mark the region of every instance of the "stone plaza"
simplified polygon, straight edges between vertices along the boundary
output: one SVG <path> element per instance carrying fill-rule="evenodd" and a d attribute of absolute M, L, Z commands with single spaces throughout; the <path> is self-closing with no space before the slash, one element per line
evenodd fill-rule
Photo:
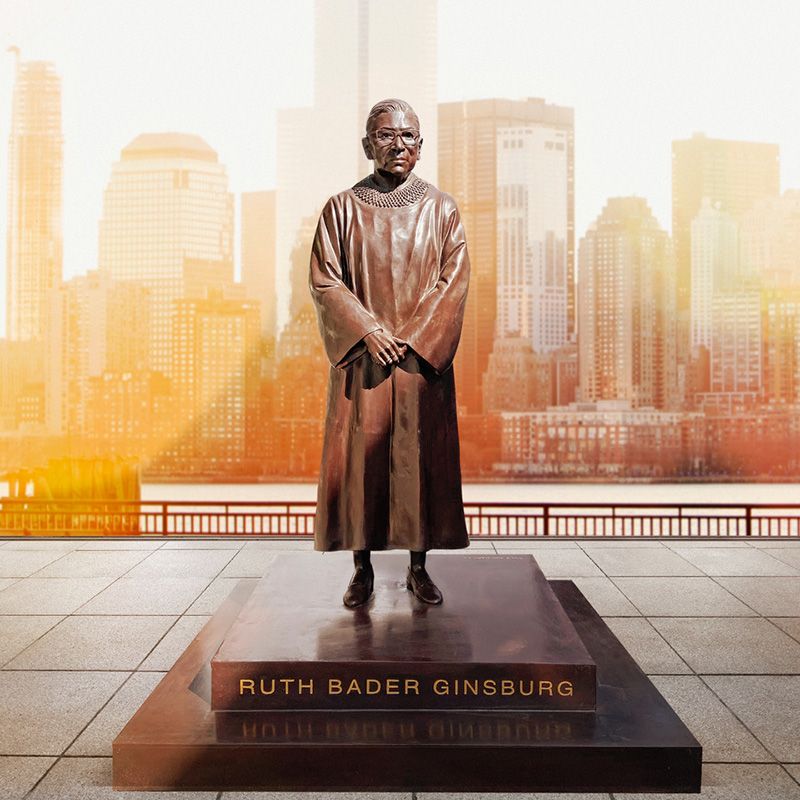
<path fill-rule="evenodd" d="M 261 578 L 278 551 L 311 549 L 311 541 L 231 538 L 170 539 L 62 539 L 24 538 L 0 540 L 0 797 L 10 800 L 102 800 L 115 797 L 220 800 L 322 798 L 324 794 L 261 792 L 115 792 L 111 787 L 111 742 L 241 578 Z M 800 800 L 800 540 L 754 539 L 545 539 L 474 541 L 468 553 L 533 553 L 548 579 L 572 579 L 704 747 L 703 792 L 699 797 L 717 800 Z M 449 794 L 418 792 L 390 794 L 338 794 L 333 797 L 476 800 L 483 798 L 662 798 L 688 795 L 574 794 Z M 349 552 L 319 556 L 350 561 Z"/>

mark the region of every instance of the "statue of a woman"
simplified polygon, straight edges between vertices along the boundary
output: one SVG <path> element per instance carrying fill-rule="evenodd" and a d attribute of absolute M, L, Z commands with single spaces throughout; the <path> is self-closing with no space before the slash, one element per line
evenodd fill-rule
<path fill-rule="evenodd" d="M 316 550 L 354 550 L 355 572 L 344 596 L 344 604 L 353 608 L 368 601 L 373 589 L 372 550 L 409 549 L 411 557 L 406 583 L 420 601 L 432 604 L 442 603 L 442 595 L 425 569 L 425 553 L 430 549 L 465 548 L 469 543 L 463 511 L 455 390 L 452 363 L 461 333 L 470 268 L 463 226 L 454 198 L 413 174 L 422 146 L 418 116 L 404 100 L 382 100 L 370 110 L 362 143 L 366 157 L 374 162 L 374 172 L 354 186 L 330 198 L 322 210 L 312 247 L 309 284 L 328 358 L 331 362 L 325 433 L 315 521 Z"/>

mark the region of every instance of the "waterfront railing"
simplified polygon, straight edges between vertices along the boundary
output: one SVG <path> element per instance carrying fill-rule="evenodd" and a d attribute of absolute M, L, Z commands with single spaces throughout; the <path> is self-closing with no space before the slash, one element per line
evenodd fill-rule
<path fill-rule="evenodd" d="M 526 503 L 490 502 L 464 504 L 468 532 L 473 539 L 523 540 L 548 537 L 583 538 L 678 538 L 800 537 L 800 504 L 592 503 Z M 126 536 L 159 537 L 167 536 L 299 538 L 313 537 L 315 503 L 310 501 L 290 502 L 269 501 L 249 502 L 41 500 L 14 498 L 0 500 L 0 536 Z"/>

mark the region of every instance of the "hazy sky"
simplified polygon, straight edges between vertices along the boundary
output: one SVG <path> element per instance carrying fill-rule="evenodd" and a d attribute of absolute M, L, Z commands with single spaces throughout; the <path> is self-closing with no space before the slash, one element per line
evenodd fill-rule
<path fill-rule="evenodd" d="M 800 2 L 794 0 L 474 0 L 439 0 L 439 100 L 534 96 L 576 108 L 576 230 L 580 237 L 609 196 L 635 194 L 646 197 L 663 227 L 670 228 L 670 141 L 702 130 L 710 136 L 777 142 L 781 147 L 782 188 L 800 188 Z M 4 50 L 13 43 L 21 48 L 23 59 L 53 60 L 61 77 L 65 147 L 64 204 L 65 276 L 70 277 L 97 266 L 97 228 L 104 186 L 122 147 L 141 132 L 175 130 L 200 134 L 216 149 L 229 174 L 232 192 L 268 188 L 275 185 L 275 109 L 310 104 L 312 100 L 313 2 L 272 2 L 240 0 L 0 0 L 0 199 L 1 289 L 5 279 L 7 142 L 13 81 L 13 56 Z"/>

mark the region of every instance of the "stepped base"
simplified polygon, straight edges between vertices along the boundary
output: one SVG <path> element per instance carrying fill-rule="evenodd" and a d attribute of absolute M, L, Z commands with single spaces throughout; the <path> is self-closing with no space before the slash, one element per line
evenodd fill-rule
<path fill-rule="evenodd" d="M 700 788 L 701 747 L 571 581 L 550 581 L 550 586 L 597 667 L 596 712 L 576 711 L 451 710 L 341 711 L 337 710 L 216 712 L 211 711 L 211 661 L 259 582 L 242 581 L 115 740 L 113 747 L 114 788 L 123 790 L 404 791 L 698 792 Z"/>

